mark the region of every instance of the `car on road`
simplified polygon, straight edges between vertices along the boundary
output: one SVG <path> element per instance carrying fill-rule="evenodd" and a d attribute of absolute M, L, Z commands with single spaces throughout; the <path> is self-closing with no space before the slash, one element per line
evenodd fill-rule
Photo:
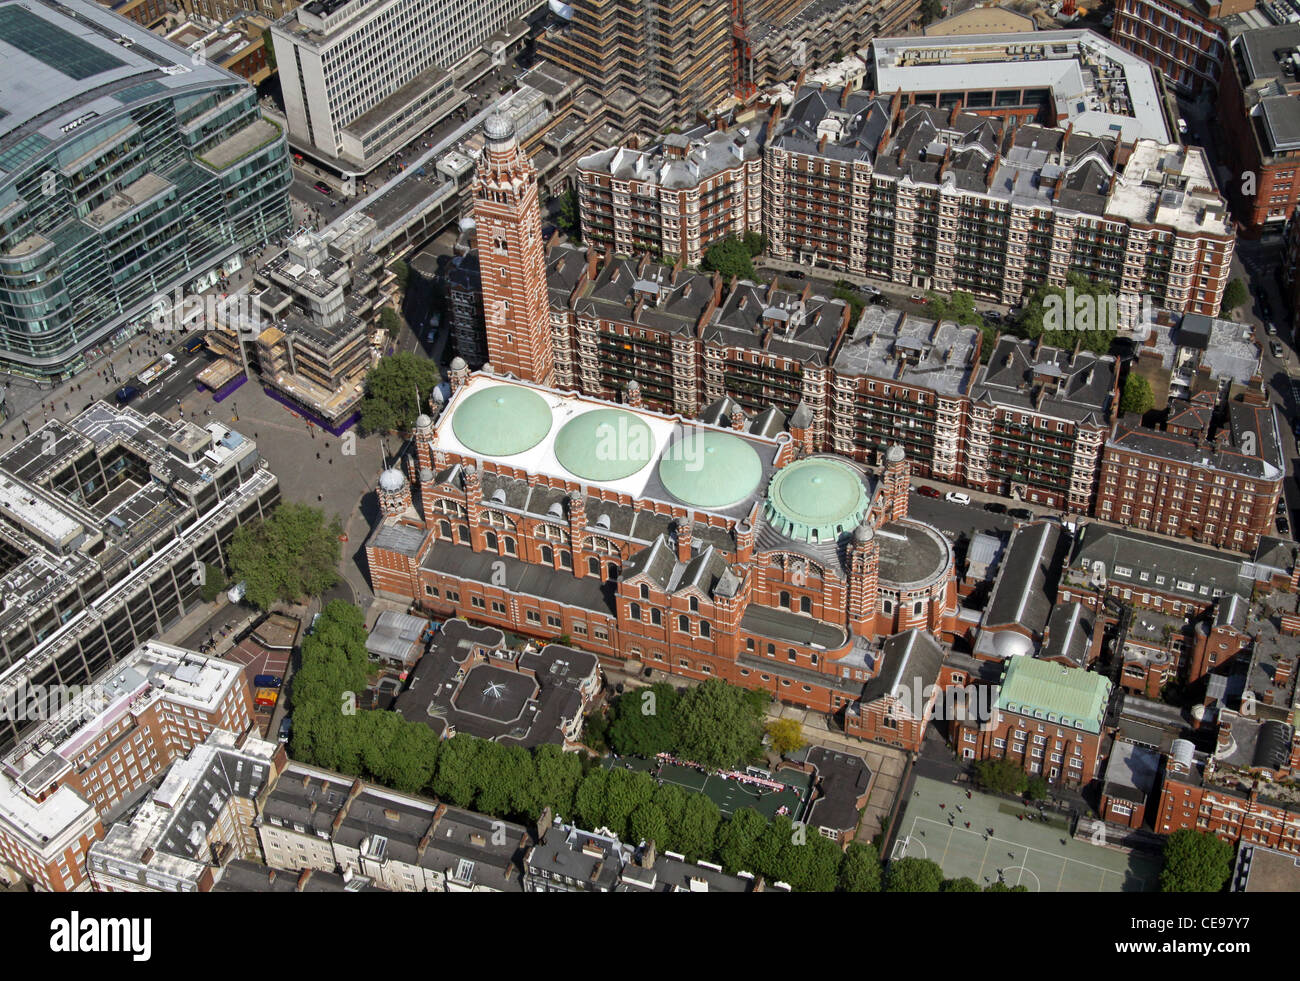
<path fill-rule="evenodd" d="M 873 295 L 869 302 L 875 305 L 887 306 L 889 301 L 887 296 L 883 293 L 878 293 Z"/>
<path fill-rule="evenodd" d="M 928 298 L 924 294 L 914 293 L 909 296 L 909 300 L 914 303 L 921 305 L 924 305 L 928 303 Z"/>
<path fill-rule="evenodd" d="M 292 729 L 292 721 L 290 716 L 285 716 L 282 720 L 279 727 L 279 742 L 285 742 L 289 741 Z"/>
<path fill-rule="evenodd" d="M 325 181 L 317 180 L 314 185 L 315 190 L 324 195 L 328 196 L 332 194 L 332 188 Z"/>
<path fill-rule="evenodd" d="M 969 495 L 963 492 L 952 491 L 945 494 L 944 497 L 945 501 L 962 505 L 968 505 L 972 502 Z"/>
<path fill-rule="evenodd" d="M 1272 320 L 1265 322 L 1265 332 L 1270 336 L 1276 336 L 1278 332 L 1276 324 Z"/>
<path fill-rule="evenodd" d="M 1035 516 L 1031 510 L 1024 508 L 1008 509 L 1008 516 L 1021 521 L 1033 521 Z"/>
<path fill-rule="evenodd" d="M 1290 535 L 1290 528 L 1288 516 L 1285 514 L 1279 514 L 1276 520 L 1276 527 L 1278 532 L 1283 535 Z"/>
<path fill-rule="evenodd" d="M 131 385 L 127 385 L 118 389 L 116 396 L 118 403 L 122 405 L 126 405 L 140 395 L 140 388 Z"/>
<path fill-rule="evenodd" d="M 802 280 L 806 278 L 806 273 L 798 270 L 793 270 L 786 272 L 786 276 L 791 279 Z"/>
<path fill-rule="evenodd" d="M 916 492 L 921 496 L 929 498 L 939 498 L 941 495 L 940 491 L 933 487 L 926 485 L 917 485 Z"/>
<path fill-rule="evenodd" d="M 1274 359 L 1281 360 L 1284 356 L 1284 352 L 1281 345 L 1278 341 L 1274 340 L 1269 342 L 1269 350 L 1271 355 Z"/>
<path fill-rule="evenodd" d="M 1007 511 L 1007 506 L 999 502 L 993 501 L 995 502 L 988 502 L 983 505 L 983 509 L 987 512 L 995 514 L 1005 514 Z"/>

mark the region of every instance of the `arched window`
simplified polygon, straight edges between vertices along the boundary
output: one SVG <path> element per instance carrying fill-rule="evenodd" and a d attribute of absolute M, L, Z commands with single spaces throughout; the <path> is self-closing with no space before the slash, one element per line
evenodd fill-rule
<path fill-rule="evenodd" d="M 498 550 L 498 539 L 496 533 L 488 530 L 485 534 L 485 544 L 487 549 L 494 552 Z"/>
<path fill-rule="evenodd" d="M 812 612 L 812 605 L 810 597 L 806 596 L 802 596 L 800 599 L 800 610 L 802 613 L 809 614 Z"/>
<path fill-rule="evenodd" d="M 685 615 L 679 615 L 677 629 L 681 632 L 689 633 L 690 627 L 690 623 L 689 618 Z"/>
<path fill-rule="evenodd" d="M 644 600 L 649 600 L 650 596 L 650 591 L 647 583 L 642 583 L 640 586 L 640 597 Z"/>
<path fill-rule="evenodd" d="M 641 620 L 641 608 L 639 603 L 632 602 L 629 607 L 629 614 L 632 619 L 637 620 Z"/>
<path fill-rule="evenodd" d="M 457 525 L 457 536 L 460 543 L 465 544 L 469 544 L 471 540 L 469 529 L 463 525 Z"/>
<path fill-rule="evenodd" d="M 453 536 L 452 529 L 450 522 L 446 520 L 441 520 L 439 523 L 439 532 L 441 537 L 447 540 L 451 540 Z"/>
<path fill-rule="evenodd" d="M 572 554 L 566 550 L 560 552 L 560 564 L 563 569 L 572 570 L 573 566 Z"/>
<path fill-rule="evenodd" d="M 618 578 L 619 570 L 619 566 L 614 563 L 609 563 L 608 568 L 608 580 L 614 580 Z"/>
<path fill-rule="evenodd" d="M 543 564 L 552 565 L 554 564 L 554 551 L 550 545 L 543 545 L 541 548 L 541 556 Z"/>
<path fill-rule="evenodd" d="M 650 612 L 652 625 L 659 626 L 662 624 L 662 619 L 660 610 L 656 607 L 651 607 Z"/>
<path fill-rule="evenodd" d="M 515 540 L 511 537 L 507 537 L 504 539 L 505 549 L 505 553 L 512 556 L 517 554 L 517 548 Z"/>
<path fill-rule="evenodd" d="M 589 557 L 588 562 L 588 574 L 599 578 L 601 565 L 599 559 L 594 557 Z"/>
<path fill-rule="evenodd" d="M 689 600 L 689 608 L 692 613 L 699 613 L 699 602 L 698 597 L 691 596 Z"/>
<path fill-rule="evenodd" d="M 787 591 L 782 590 L 779 595 L 779 606 L 787 609 L 791 607 L 791 594 Z"/>
<path fill-rule="evenodd" d="M 711 630 L 710 623 L 706 620 L 700 620 L 699 627 L 700 636 L 704 638 L 709 638 L 711 635 Z"/>

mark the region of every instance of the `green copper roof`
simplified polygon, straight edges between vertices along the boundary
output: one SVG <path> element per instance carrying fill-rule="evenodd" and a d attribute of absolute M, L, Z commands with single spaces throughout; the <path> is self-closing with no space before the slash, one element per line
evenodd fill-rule
<path fill-rule="evenodd" d="M 570 473 L 584 480 L 602 482 L 618 480 L 636 473 L 650 462 L 655 448 L 655 441 L 650 427 L 634 414 L 620 409 L 598 409 L 579 415 L 564 425 L 555 438 L 554 449 L 557 460 Z"/>
<path fill-rule="evenodd" d="M 724 508 L 739 502 L 755 491 L 762 475 L 762 464 L 755 450 L 744 440 L 726 433 L 694 430 L 672 444 L 665 450 L 658 469 L 660 479 L 669 493 L 684 503 L 706 508 Z"/>
<path fill-rule="evenodd" d="M 470 395 L 455 410 L 451 426 L 456 438 L 469 449 L 485 456 L 509 456 L 521 453 L 535 446 L 545 438 L 552 425 L 552 412 L 542 397 L 530 389 L 509 385 L 500 385 L 487 388 Z"/>
<path fill-rule="evenodd" d="M 834 542 L 842 533 L 852 531 L 866 515 L 870 501 L 861 475 L 845 462 L 821 457 L 812 457 L 790 464 L 776 473 L 769 484 L 764 516 L 775 529 L 789 538 L 813 543 Z"/>
<path fill-rule="evenodd" d="M 1067 725 L 1094 733 L 1100 732 L 1111 687 L 1105 676 L 1052 662 L 1026 657 L 1013 657 L 1006 666 L 995 708 L 1062 725 Z"/>

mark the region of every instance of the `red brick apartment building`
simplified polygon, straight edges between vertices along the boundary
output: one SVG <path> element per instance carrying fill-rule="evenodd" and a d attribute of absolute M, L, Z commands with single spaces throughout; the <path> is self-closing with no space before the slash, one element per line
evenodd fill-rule
<path fill-rule="evenodd" d="M 1030 776 L 1040 776 L 1050 782 L 1081 786 L 1098 777 L 1101 746 L 1106 734 L 1103 724 L 1112 685 L 1103 675 L 1024 656 L 1007 658 L 988 719 L 979 719 L 976 712 L 954 722 L 952 739 L 963 760 L 1009 759 L 1021 765 Z"/>
<path fill-rule="evenodd" d="M 1209 754 L 1198 752 L 1190 741 L 1176 740 L 1165 763 L 1154 830 L 1165 835 L 1187 828 L 1212 833 L 1228 841 L 1258 844 L 1300 856 L 1300 794 L 1292 777 L 1300 766 L 1300 740 L 1293 726 L 1282 721 L 1253 718 L 1222 709 L 1215 750 Z"/>
<path fill-rule="evenodd" d="M 1222 131 L 1221 146 L 1234 179 L 1226 186 L 1244 234 L 1256 236 L 1268 231 L 1282 231 L 1300 198 L 1297 168 L 1300 164 L 1300 108 L 1296 108 L 1300 90 L 1294 53 L 1300 46 L 1300 24 L 1289 24 L 1244 32 L 1232 40 L 1219 89 L 1216 120 Z"/>
<path fill-rule="evenodd" d="M 1117 0 L 1114 10 L 1115 18 L 1111 33 L 1112 40 L 1149 63 L 1181 93 L 1194 96 L 1217 87 L 1228 46 L 1228 34 L 1218 19 L 1252 10 L 1256 5 L 1255 0 L 1227 0 L 1221 3 L 1204 0 Z"/>
<path fill-rule="evenodd" d="M 1159 431 L 1125 422 L 1116 423 L 1103 449 L 1098 493 L 1093 511 L 1095 516 L 1136 528 L 1185 537 L 1219 548 L 1253 551 L 1262 537 L 1271 534 L 1286 472 L 1281 431 L 1272 405 L 1233 401 L 1228 407 L 1228 422 L 1212 441 L 1207 432 Z"/>
<path fill-rule="evenodd" d="M 162 774 L 173 761 L 204 741 L 215 728 L 241 733 L 252 725 L 252 697 L 239 665 L 150 641 L 129 655 L 26 737 L 0 761 L 0 864 L 44 891 L 74 891 L 88 889 L 85 860 L 87 846 L 104 835 L 100 817 L 137 789 Z"/>

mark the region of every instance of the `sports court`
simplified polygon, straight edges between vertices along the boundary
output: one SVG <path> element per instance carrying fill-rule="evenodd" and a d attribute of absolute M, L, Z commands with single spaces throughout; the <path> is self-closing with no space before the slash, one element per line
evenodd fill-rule
<path fill-rule="evenodd" d="M 968 877 L 983 888 L 1001 878 L 1009 886 L 1024 885 L 1029 891 L 1064 892 L 1152 891 L 1158 887 L 1159 859 L 1138 853 L 1129 854 L 1090 843 L 1086 838 L 1070 838 L 1066 817 L 1050 811 L 1048 821 L 1039 821 L 1037 808 L 972 791 L 969 800 L 963 787 L 918 777 L 901 824 L 901 830 L 890 856 L 929 858 L 940 865 L 946 878 Z"/>
<path fill-rule="evenodd" d="M 715 802 L 725 817 L 746 807 L 753 808 L 769 820 L 783 812 L 793 820 L 801 820 L 810 794 L 810 776 L 786 770 L 773 775 L 769 780 L 785 784 L 785 790 L 777 791 L 677 764 L 631 757 L 606 758 L 605 765 L 610 768 L 621 766 L 647 772 L 666 783 L 675 784 L 693 792 L 702 792 Z"/>

